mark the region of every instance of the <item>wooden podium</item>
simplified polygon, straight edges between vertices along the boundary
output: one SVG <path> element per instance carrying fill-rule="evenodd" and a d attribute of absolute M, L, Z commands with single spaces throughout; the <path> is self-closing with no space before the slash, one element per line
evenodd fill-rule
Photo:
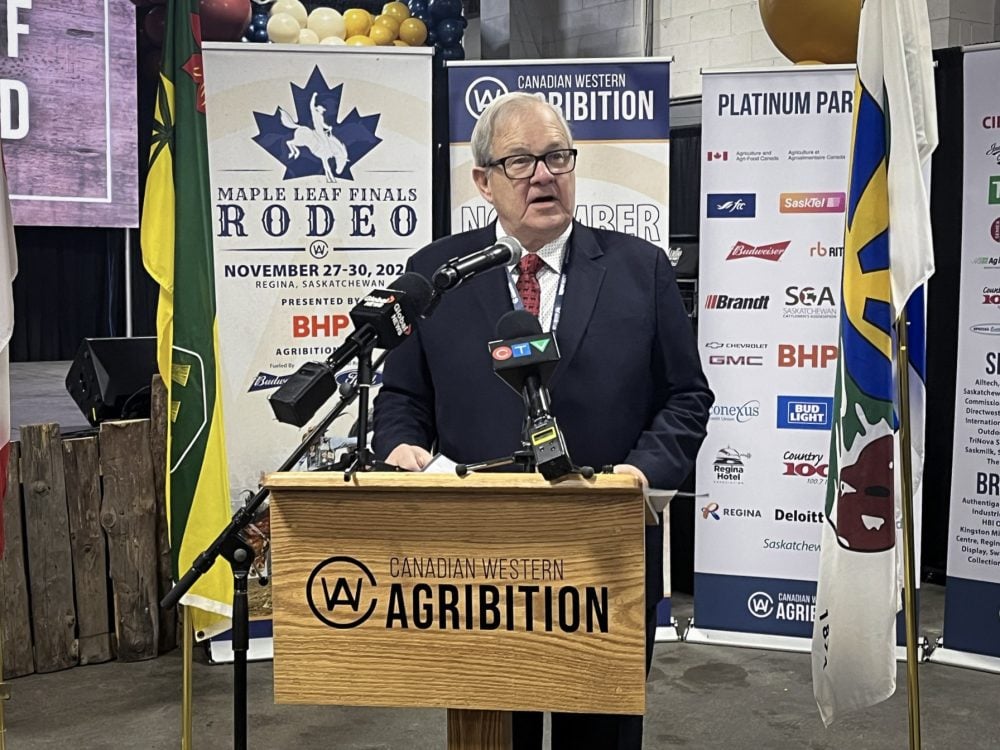
<path fill-rule="evenodd" d="M 510 748 L 510 710 L 642 714 L 645 706 L 644 601 L 644 500 L 636 479 L 622 475 L 603 475 L 589 481 L 574 478 L 553 485 L 534 474 L 478 474 L 461 478 L 444 474 L 361 473 L 349 484 L 335 473 L 278 473 L 267 476 L 271 507 L 275 701 L 289 703 L 448 708 L 448 748 Z"/>

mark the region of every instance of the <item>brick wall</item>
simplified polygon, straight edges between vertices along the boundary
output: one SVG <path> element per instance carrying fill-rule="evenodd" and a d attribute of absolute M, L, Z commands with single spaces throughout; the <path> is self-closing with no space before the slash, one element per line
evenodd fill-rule
<path fill-rule="evenodd" d="M 642 0 L 487 0 L 482 3 L 482 37 L 483 57 L 519 59 L 639 56 L 643 51 Z M 674 57 L 671 86 L 672 97 L 701 95 L 701 68 L 737 67 L 771 67 L 791 64 L 776 49 L 763 29 L 757 0 L 653 0 L 651 16 L 653 55 Z M 927 0 L 934 48 L 940 48 L 1000 40 L 1000 0 Z M 492 49 L 502 50 L 504 45 L 493 42 L 506 34 L 507 54 L 487 54 Z"/>

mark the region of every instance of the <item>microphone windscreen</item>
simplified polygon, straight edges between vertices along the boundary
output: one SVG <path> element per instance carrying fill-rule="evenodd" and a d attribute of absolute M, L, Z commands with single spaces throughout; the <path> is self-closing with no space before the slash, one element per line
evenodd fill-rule
<path fill-rule="evenodd" d="M 524 252 L 524 248 L 516 238 L 509 236 L 504 236 L 497 240 L 496 245 L 501 245 L 508 248 L 511 254 L 511 258 L 506 265 L 515 264 L 519 262 Z"/>
<path fill-rule="evenodd" d="M 401 306 L 408 321 L 414 321 L 423 314 L 429 303 L 433 294 L 433 289 L 429 281 L 420 274 L 415 272 L 407 272 L 391 283 L 388 288 L 395 291 L 403 292 L 404 295 L 400 302 Z"/>
<path fill-rule="evenodd" d="M 536 316 L 523 309 L 509 311 L 501 317 L 497 324 L 496 330 L 498 339 L 512 339 L 542 334 L 541 324 Z"/>

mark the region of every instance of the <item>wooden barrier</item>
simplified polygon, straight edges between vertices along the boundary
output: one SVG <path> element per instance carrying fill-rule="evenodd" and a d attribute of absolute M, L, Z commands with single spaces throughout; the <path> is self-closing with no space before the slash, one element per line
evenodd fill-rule
<path fill-rule="evenodd" d="M 157 603 L 170 584 L 164 492 L 165 414 L 162 407 L 153 420 L 105 422 L 96 436 L 64 440 L 57 424 L 21 426 L 21 440 L 11 445 L 7 492 L 3 505 L 5 547 L 0 566 L 0 636 L 3 640 L 3 679 L 117 659 L 125 661 L 148 659 L 177 646 L 177 612 L 161 612 Z"/>

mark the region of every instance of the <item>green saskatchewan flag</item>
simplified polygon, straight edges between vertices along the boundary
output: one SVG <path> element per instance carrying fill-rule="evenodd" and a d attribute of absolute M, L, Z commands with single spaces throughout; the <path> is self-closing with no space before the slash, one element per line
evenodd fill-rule
<path fill-rule="evenodd" d="M 157 315 L 158 365 L 169 395 L 167 495 L 174 579 L 187 572 L 197 554 L 206 548 L 230 520 L 231 514 L 221 404 L 210 210 L 210 193 L 199 9 L 199 0 L 170 0 L 163 49 L 163 60 L 155 108 L 155 122 L 142 219 L 141 241 L 145 268 L 160 286 Z M 181 601 L 193 608 L 194 630 L 200 639 L 226 629 L 231 612 L 232 575 L 221 557 Z"/>

